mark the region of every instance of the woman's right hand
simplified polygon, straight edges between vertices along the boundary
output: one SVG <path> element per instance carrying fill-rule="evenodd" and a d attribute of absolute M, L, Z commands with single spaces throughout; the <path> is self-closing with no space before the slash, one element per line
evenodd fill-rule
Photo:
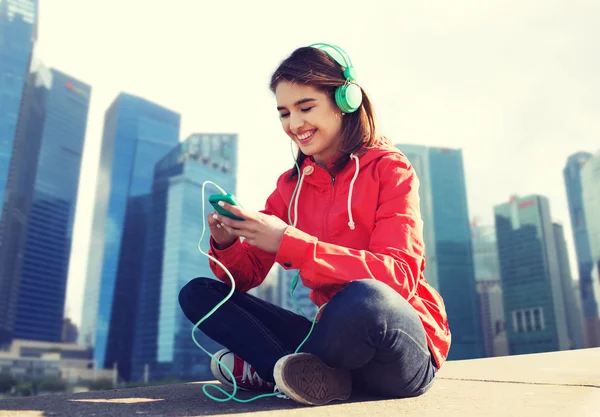
<path fill-rule="evenodd" d="M 207 220 L 209 227 L 210 232 L 216 244 L 217 249 L 224 249 L 232 245 L 238 238 L 230 233 L 222 226 L 220 221 L 213 218 L 213 212 L 207 216 Z"/>

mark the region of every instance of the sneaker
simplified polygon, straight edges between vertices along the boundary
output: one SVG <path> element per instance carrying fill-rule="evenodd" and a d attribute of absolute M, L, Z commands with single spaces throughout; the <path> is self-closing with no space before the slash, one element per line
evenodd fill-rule
<path fill-rule="evenodd" d="M 305 353 L 299 353 L 283 356 L 276 364 L 274 370 L 275 383 L 279 390 L 288 397 L 300 403 L 311 405 L 322 405 L 335 400 L 346 400 L 350 397 L 352 389 L 352 380 L 350 372 L 346 370 L 334 369 L 326 365 L 321 359 L 314 355 Z"/>
<path fill-rule="evenodd" d="M 213 355 L 232 372 L 236 382 L 237 387 L 242 390 L 251 391 L 273 391 L 275 385 L 263 380 L 256 372 L 251 365 L 236 355 L 231 351 L 227 349 L 223 349 Z M 211 371 L 214 377 L 222 384 L 232 389 L 234 385 L 229 373 L 214 359 L 211 362 Z"/>

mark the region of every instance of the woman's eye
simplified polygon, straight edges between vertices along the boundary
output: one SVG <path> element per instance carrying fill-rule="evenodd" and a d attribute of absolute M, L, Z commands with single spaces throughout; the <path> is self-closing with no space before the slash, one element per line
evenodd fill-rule
<path fill-rule="evenodd" d="M 306 112 L 305 113 L 310 111 L 314 106 L 313 107 L 305 108 L 306 109 L 301 109 L 302 112 Z"/>
<path fill-rule="evenodd" d="M 279 115 L 280 119 L 284 118 L 289 116 L 289 113 L 282 114 L 280 113 Z"/>

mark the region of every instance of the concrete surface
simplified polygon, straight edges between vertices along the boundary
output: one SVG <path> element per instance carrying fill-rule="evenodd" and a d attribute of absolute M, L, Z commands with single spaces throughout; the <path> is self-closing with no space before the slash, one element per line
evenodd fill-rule
<path fill-rule="evenodd" d="M 583 349 L 574 351 L 554 352 L 541 354 L 523 355 L 460 361 L 447 362 L 438 373 L 438 377 L 450 379 L 475 380 L 481 381 L 492 380 L 498 382 L 513 382 L 539 384 L 550 384 L 580 386 L 591 386 L 600 387 L 600 348 L 594 349 Z"/>
<path fill-rule="evenodd" d="M 83 416 L 163 416 L 167 417 L 200 416 L 244 416 L 267 417 L 290 416 L 342 416 L 347 417 L 382 416 L 465 417 L 545 416 L 600 417 L 600 348 L 575 351 L 463 361 L 449 362 L 442 368 L 432 389 L 422 397 L 398 400 L 367 398 L 354 398 L 344 403 L 337 402 L 321 407 L 306 407 L 285 399 L 267 398 L 248 403 L 217 403 L 205 397 L 200 383 L 104 391 L 65 395 L 54 395 L 0 400 L 0 417 Z M 244 393 L 239 398 L 252 397 Z"/>

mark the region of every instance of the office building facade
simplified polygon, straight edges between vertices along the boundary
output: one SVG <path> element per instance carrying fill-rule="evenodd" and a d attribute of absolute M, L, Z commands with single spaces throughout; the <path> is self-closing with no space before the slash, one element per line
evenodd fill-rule
<path fill-rule="evenodd" d="M 502 285 L 507 333 L 510 354 L 525 354 L 570 349 L 564 300 L 557 251 L 548 199 L 542 196 L 530 195 L 521 198 L 514 196 L 507 202 L 494 207 L 496 232 Z"/>
<path fill-rule="evenodd" d="M 578 152 L 569 156 L 563 172 L 569 210 L 571 226 L 575 248 L 577 263 L 577 267 L 579 278 L 580 296 L 584 320 L 586 347 L 600 346 L 600 325 L 598 304 L 600 300 L 594 295 L 591 273 L 593 266 L 586 215 L 584 208 L 583 189 L 581 174 L 582 169 L 593 156 L 588 152 Z"/>
<path fill-rule="evenodd" d="M 237 191 L 237 134 L 206 133 L 192 135 L 176 147 L 156 165 L 150 207 L 149 225 L 147 234 L 144 278 L 141 284 L 133 353 L 133 380 L 140 380 L 147 371 L 151 380 L 174 378 L 181 380 L 202 380 L 214 378 L 210 372 L 210 358 L 193 342 L 192 333 L 194 326 L 182 313 L 178 300 L 179 290 L 195 277 L 215 277 L 209 266 L 208 258 L 200 252 L 198 246 L 204 224 L 205 232 L 199 248 L 208 253 L 210 233 L 204 218 L 214 210 L 208 202 L 208 196 L 219 192 L 214 186 L 204 181 L 213 181 L 227 192 L 235 195 Z M 194 334 L 197 342 L 204 348 L 212 353 L 223 348 L 197 329 Z M 204 184 L 204 217 L 202 211 L 202 194 Z"/>
<path fill-rule="evenodd" d="M 107 354 L 107 345 L 113 311 L 113 301 L 129 291 L 130 303 L 135 304 L 142 265 L 141 251 L 139 247 L 145 236 L 145 222 L 136 223 L 136 215 L 145 212 L 144 200 L 151 192 L 155 164 L 167 154 L 178 142 L 181 115 L 148 100 L 121 92 L 106 112 L 100 155 L 100 160 L 92 225 L 92 235 L 89 252 L 88 267 L 84 292 L 84 305 L 80 333 L 80 343 L 94 348 L 94 357 L 97 367 L 113 368 L 115 364 Z M 134 315 L 128 315 L 126 322 L 120 322 L 111 330 L 117 333 L 123 329 L 131 329 L 136 321 Z M 121 285 L 117 286 L 118 277 L 126 275 L 133 281 L 120 280 Z M 132 343 L 131 338 L 123 343 Z"/>
<path fill-rule="evenodd" d="M 481 326 L 475 280 L 474 265 L 462 150 L 405 144 L 400 144 L 395 146 L 405 154 L 413 166 L 420 181 L 419 193 L 421 204 L 421 213 L 424 224 L 424 236 L 426 259 L 425 279 L 440 293 L 444 300 L 452 337 L 452 345 L 448 356 L 449 360 L 468 359 L 484 357 Z"/>

